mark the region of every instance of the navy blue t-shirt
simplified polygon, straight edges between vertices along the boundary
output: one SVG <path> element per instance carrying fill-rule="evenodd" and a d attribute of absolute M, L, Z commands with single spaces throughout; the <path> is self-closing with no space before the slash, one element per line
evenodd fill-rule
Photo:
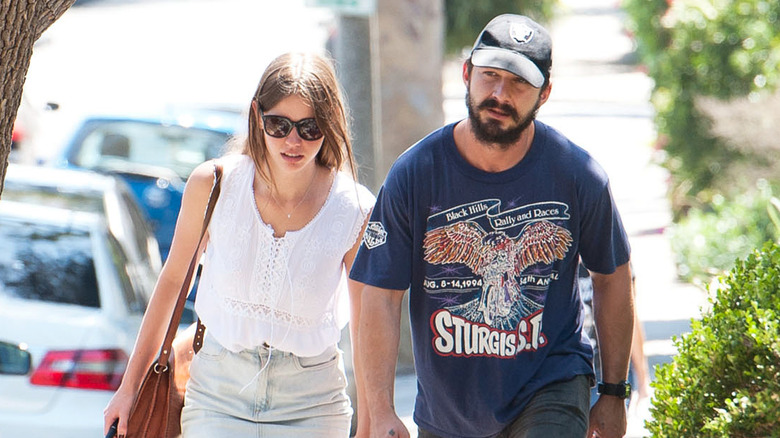
<path fill-rule="evenodd" d="M 435 131 L 402 154 L 391 169 L 379 195 L 350 276 L 355 280 L 385 289 L 410 290 L 410 314 L 418 389 L 414 417 L 419 426 L 442 436 L 475 438 L 494 435 L 514 420 L 536 391 L 552 382 L 568 380 L 578 375 L 592 374 L 592 349 L 582 330 L 582 306 L 577 288 L 577 268 L 579 256 L 590 270 L 608 274 L 629 260 L 629 244 L 609 188 L 607 175 L 588 153 L 543 123 L 536 121 L 533 144 L 523 160 L 511 169 L 493 174 L 470 166 L 457 151 L 453 138 L 454 123 Z"/>

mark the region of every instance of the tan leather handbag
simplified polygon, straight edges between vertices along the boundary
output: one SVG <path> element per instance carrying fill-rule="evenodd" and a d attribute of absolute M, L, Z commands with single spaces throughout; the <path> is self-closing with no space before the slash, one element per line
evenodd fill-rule
<path fill-rule="evenodd" d="M 187 295 L 192 283 L 192 278 L 199 262 L 198 251 L 196 250 L 189 267 L 157 359 L 149 368 L 138 392 L 129 416 L 126 438 L 173 438 L 181 435 L 181 412 L 184 400 L 184 385 L 187 379 L 177 379 L 176 372 L 189 376 L 189 363 L 192 357 L 201 347 L 205 328 L 199 321 L 192 344 L 192 352 L 186 351 L 171 355 L 175 338 L 181 319 Z M 222 167 L 215 164 L 215 177 L 208 204 L 198 245 L 200 247 L 220 192 L 222 173 Z M 177 365 L 175 357 L 184 358 Z"/>

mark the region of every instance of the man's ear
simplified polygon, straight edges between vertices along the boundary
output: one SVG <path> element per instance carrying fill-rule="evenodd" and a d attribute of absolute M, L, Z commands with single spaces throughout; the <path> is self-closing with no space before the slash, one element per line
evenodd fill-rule
<path fill-rule="evenodd" d="M 548 100 L 551 93 L 553 82 L 550 80 L 545 88 L 541 90 L 540 95 L 540 105 L 544 104 Z"/>
<path fill-rule="evenodd" d="M 468 61 L 464 61 L 462 69 L 462 77 L 464 84 L 468 84 L 469 80 L 469 76 Z"/>

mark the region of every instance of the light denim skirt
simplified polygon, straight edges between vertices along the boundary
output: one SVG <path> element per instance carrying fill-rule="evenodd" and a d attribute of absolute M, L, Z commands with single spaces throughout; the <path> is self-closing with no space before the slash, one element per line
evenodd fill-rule
<path fill-rule="evenodd" d="M 264 347 L 232 353 L 207 334 L 203 346 L 193 360 L 182 413 L 183 438 L 210 438 L 224 436 L 239 437 L 349 437 L 352 409 L 346 391 L 346 379 L 341 351 L 334 345 L 317 357 L 299 357 L 290 353 Z"/>

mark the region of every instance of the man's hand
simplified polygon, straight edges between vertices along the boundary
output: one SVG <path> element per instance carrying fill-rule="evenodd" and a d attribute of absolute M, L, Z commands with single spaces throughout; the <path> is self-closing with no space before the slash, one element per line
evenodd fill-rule
<path fill-rule="evenodd" d="M 389 413 L 381 418 L 375 418 L 372 414 L 371 421 L 371 438 L 410 438 L 410 433 L 398 416 L 394 413 Z"/>
<path fill-rule="evenodd" d="M 613 396 L 601 395 L 590 412 L 589 426 L 587 438 L 621 438 L 625 435 L 627 427 L 627 418 L 626 413 L 625 400 Z"/>

